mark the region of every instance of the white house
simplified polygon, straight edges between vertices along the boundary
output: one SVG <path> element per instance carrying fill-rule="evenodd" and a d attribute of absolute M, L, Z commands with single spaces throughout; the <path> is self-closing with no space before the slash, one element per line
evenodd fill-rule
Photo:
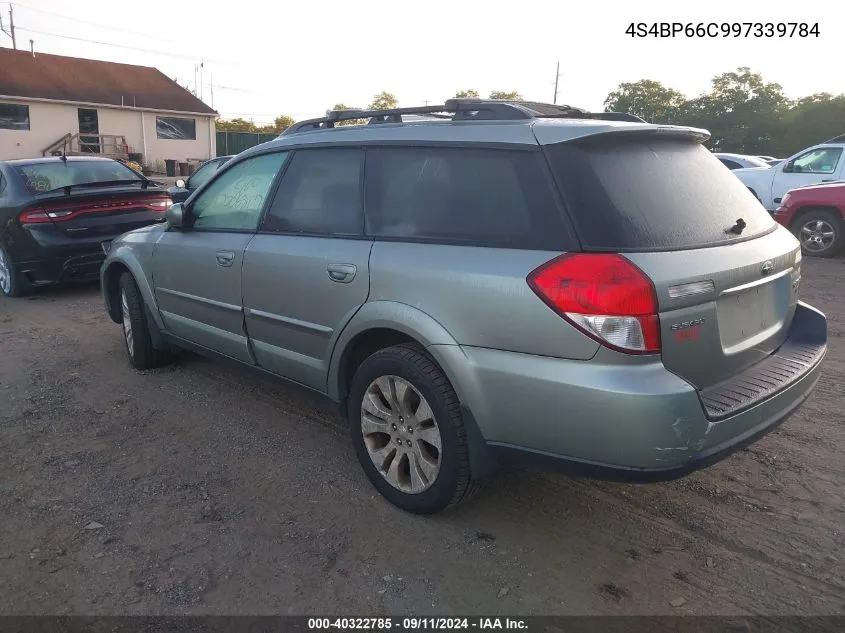
<path fill-rule="evenodd" d="M 0 48 L 0 159 L 30 158 L 59 153 L 74 154 L 92 153 L 116 157 L 128 157 L 129 152 L 141 154 L 143 164 L 160 167 L 167 158 L 181 162 L 207 159 L 216 156 L 215 111 L 191 93 L 154 68 Z"/>

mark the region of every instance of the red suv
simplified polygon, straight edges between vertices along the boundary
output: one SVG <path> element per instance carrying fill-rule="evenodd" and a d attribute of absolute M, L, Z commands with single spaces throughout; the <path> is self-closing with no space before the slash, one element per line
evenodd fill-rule
<path fill-rule="evenodd" d="M 773 214 L 776 221 L 791 230 L 800 241 L 803 253 L 807 255 L 821 257 L 831 257 L 842 249 L 845 238 L 845 181 L 835 182 L 802 187 L 791 190 L 782 198 L 781 205 Z"/>

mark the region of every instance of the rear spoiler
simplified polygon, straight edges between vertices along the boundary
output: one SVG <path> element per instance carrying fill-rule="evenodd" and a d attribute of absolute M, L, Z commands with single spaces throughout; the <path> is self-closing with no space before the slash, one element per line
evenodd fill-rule
<path fill-rule="evenodd" d="M 696 128 L 675 126 L 641 126 L 623 126 L 598 129 L 594 132 L 573 138 L 550 142 L 566 142 L 575 143 L 606 140 L 610 137 L 621 136 L 627 139 L 639 137 L 650 138 L 662 138 L 693 141 L 700 144 L 705 143 L 711 136 L 708 130 Z"/>

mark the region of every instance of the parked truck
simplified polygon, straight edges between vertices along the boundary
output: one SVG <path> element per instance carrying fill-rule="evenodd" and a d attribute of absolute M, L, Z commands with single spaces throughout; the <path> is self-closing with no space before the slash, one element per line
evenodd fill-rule
<path fill-rule="evenodd" d="M 806 149 L 771 167 L 736 169 L 732 172 L 751 190 L 765 208 L 773 213 L 781 203 L 786 193 L 790 190 L 809 185 L 845 180 L 845 161 L 842 156 L 845 149 L 845 134 L 829 141 Z"/>

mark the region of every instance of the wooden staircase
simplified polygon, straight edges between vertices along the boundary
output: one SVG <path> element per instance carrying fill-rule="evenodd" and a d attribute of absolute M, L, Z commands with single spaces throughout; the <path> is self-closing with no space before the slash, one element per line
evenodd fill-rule
<path fill-rule="evenodd" d="M 125 136 L 104 134 L 94 135 L 85 134 L 84 135 L 67 133 L 42 151 L 43 156 L 59 155 L 74 156 L 98 156 L 124 160 L 128 159 L 128 148 Z"/>

